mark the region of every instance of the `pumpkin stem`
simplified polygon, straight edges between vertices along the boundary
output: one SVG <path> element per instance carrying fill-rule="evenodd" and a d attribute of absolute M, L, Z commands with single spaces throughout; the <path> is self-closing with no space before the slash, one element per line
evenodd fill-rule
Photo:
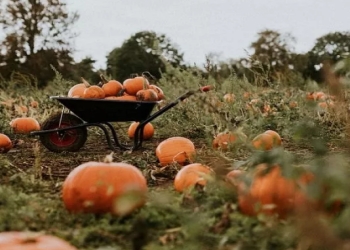
<path fill-rule="evenodd" d="M 28 232 L 28 234 L 27 232 L 20 241 L 21 241 L 21 243 L 25 244 L 36 243 L 38 241 L 38 237 L 42 236 L 44 234 L 40 232 L 36 233 L 38 232 Z"/>
<path fill-rule="evenodd" d="M 148 81 L 156 82 L 156 78 L 148 71 L 146 71 L 142 73 L 142 76 L 147 78 Z"/>
<path fill-rule="evenodd" d="M 123 96 L 126 90 L 127 89 L 123 88 L 117 93 L 117 96 Z"/>
<path fill-rule="evenodd" d="M 113 162 L 113 158 L 114 152 L 109 153 L 111 154 L 106 155 L 103 162 L 105 163 L 109 163 Z"/>
<path fill-rule="evenodd" d="M 145 76 L 141 76 L 143 77 L 143 89 L 145 90 L 149 89 L 148 81 L 146 77 Z"/>
<path fill-rule="evenodd" d="M 130 73 L 130 78 L 134 78 L 139 76 L 138 75 L 137 73 L 132 73 L 131 75 Z"/>
<path fill-rule="evenodd" d="M 100 77 L 102 81 L 102 84 L 104 84 L 108 82 L 108 81 L 104 75 L 102 74 L 100 74 Z"/>
<path fill-rule="evenodd" d="M 82 83 L 84 83 L 86 87 L 90 87 L 91 86 L 89 82 L 87 81 L 82 77 L 81 78 Z"/>

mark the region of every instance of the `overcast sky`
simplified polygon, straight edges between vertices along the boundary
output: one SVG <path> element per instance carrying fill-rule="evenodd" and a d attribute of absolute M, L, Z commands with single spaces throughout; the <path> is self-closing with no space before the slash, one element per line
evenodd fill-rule
<path fill-rule="evenodd" d="M 281 33 L 289 32 L 296 38 L 295 51 L 300 52 L 305 52 L 312 48 L 316 38 L 333 31 L 350 31 L 350 0 L 214 0 L 66 0 L 69 10 L 80 12 L 80 18 L 74 28 L 79 34 L 75 41 L 76 52 L 74 57 L 78 60 L 88 55 L 97 60 L 96 67 L 105 68 L 106 56 L 114 47 L 120 47 L 123 42 L 135 33 L 144 30 L 150 30 L 167 35 L 179 48 L 184 54 L 185 62 L 203 64 L 205 60 L 205 55 L 212 52 L 220 53 L 222 59 L 235 58 L 246 56 L 246 50 L 257 37 L 257 33 L 265 28 L 277 30 Z"/>

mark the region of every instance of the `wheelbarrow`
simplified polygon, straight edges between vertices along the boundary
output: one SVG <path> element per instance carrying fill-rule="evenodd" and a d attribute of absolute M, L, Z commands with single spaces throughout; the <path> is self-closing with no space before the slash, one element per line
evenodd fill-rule
<path fill-rule="evenodd" d="M 53 152 L 61 152 L 66 151 L 73 152 L 77 151 L 84 146 L 88 136 L 87 127 L 93 126 L 98 127 L 104 132 L 109 148 L 113 150 L 117 149 L 134 151 L 142 147 L 143 137 L 143 132 L 145 125 L 173 107 L 185 99 L 198 92 L 206 92 L 210 90 L 212 86 L 205 86 L 195 90 L 190 90 L 151 115 L 154 107 L 160 102 L 119 100 L 97 99 L 88 99 L 67 97 L 55 96 L 51 96 L 50 99 L 55 99 L 63 105 L 62 111 L 52 115 L 43 122 L 39 131 L 31 131 L 30 136 L 39 136 L 41 143 L 49 150 Z M 126 145 L 119 142 L 117 134 L 111 122 L 126 122 L 129 121 L 134 121 L 139 123 L 135 131 L 133 142 L 131 146 Z M 112 138 L 110 137 L 111 132 Z"/>

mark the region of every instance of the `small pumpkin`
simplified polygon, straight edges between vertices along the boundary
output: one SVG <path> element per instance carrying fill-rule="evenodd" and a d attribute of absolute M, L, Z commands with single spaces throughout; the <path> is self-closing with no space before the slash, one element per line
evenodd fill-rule
<path fill-rule="evenodd" d="M 120 216 L 128 215 L 138 208 L 144 205 L 146 200 L 147 186 L 147 182 L 141 171 L 133 165 L 121 162 L 117 163 L 111 162 L 92 162 L 85 162 L 76 168 L 68 175 L 63 184 L 62 193 L 62 199 L 67 210 L 74 213 L 78 212 L 102 214 L 103 213 L 109 213 Z"/>
<path fill-rule="evenodd" d="M 260 213 L 271 215 L 275 214 L 279 216 L 279 218 L 284 218 L 294 210 L 294 200 L 297 193 L 297 187 L 294 181 L 286 178 L 282 176 L 280 166 L 278 165 L 273 165 L 268 173 L 262 174 L 263 170 L 256 173 L 252 183 L 248 191 L 246 192 L 241 191 L 238 197 L 238 202 L 240 210 L 243 214 L 254 216 Z M 263 169 L 267 168 L 267 164 L 261 164 L 256 167 Z"/>
<path fill-rule="evenodd" d="M 143 138 L 144 140 L 148 140 L 152 138 L 154 134 L 154 128 L 152 124 L 150 123 L 148 123 L 144 126 L 143 131 Z M 139 122 L 132 122 L 129 127 L 128 130 L 128 136 L 130 139 L 134 138 L 135 132 L 139 124 Z"/>
<path fill-rule="evenodd" d="M 217 149 L 219 148 L 223 150 L 225 150 L 231 145 L 235 143 L 237 139 L 237 137 L 235 134 L 231 133 L 224 133 L 224 132 L 216 135 L 212 143 L 213 148 Z"/>
<path fill-rule="evenodd" d="M 281 137 L 276 131 L 272 130 L 268 130 L 263 133 L 268 134 L 272 136 L 273 144 L 275 146 L 280 146 L 282 144 L 282 140 Z"/>
<path fill-rule="evenodd" d="M 11 139 L 7 136 L 7 135 L 0 133 L 0 153 L 7 153 L 13 146 Z"/>
<path fill-rule="evenodd" d="M 30 102 L 30 106 L 33 108 L 38 108 L 39 104 L 37 101 L 34 100 Z"/>
<path fill-rule="evenodd" d="M 258 150 L 270 150 L 273 148 L 274 144 L 273 138 L 270 134 L 266 133 L 264 133 L 257 135 L 254 139 L 253 137 L 252 143 L 253 147 Z"/>
<path fill-rule="evenodd" d="M 148 85 L 146 81 L 144 81 L 143 89 L 138 91 L 136 94 L 136 100 L 141 101 L 156 101 L 158 100 L 158 96 L 156 91 L 154 89 L 150 88 L 149 87 L 149 83 Z"/>
<path fill-rule="evenodd" d="M 154 90 L 157 94 L 158 98 L 158 101 L 163 100 L 165 97 L 163 90 L 159 87 L 153 84 L 149 85 L 149 88 Z"/>
<path fill-rule="evenodd" d="M 39 122 L 35 119 L 30 117 L 23 117 L 19 118 L 16 118 L 12 120 L 11 119 L 10 126 L 13 130 L 16 133 L 20 133 L 24 134 L 28 133 L 32 131 L 40 130 L 40 126 Z"/>
<path fill-rule="evenodd" d="M 182 137 L 170 137 L 159 144 L 156 149 L 156 155 L 158 159 L 161 166 L 165 166 L 174 162 L 176 162 L 181 165 L 184 165 L 187 161 L 191 161 L 193 157 L 195 154 L 195 147 L 192 141 L 186 138 Z"/>
<path fill-rule="evenodd" d="M 0 232 L 0 249 L 5 250 L 17 249 L 20 250 L 39 250 L 43 249 L 50 250 L 76 250 L 78 249 L 67 242 L 55 236 L 42 234 L 41 233 L 31 232 L 8 231 L 6 232 Z"/>
<path fill-rule="evenodd" d="M 145 77 L 141 76 L 137 76 L 135 77 L 126 79 L 123 83 L 124 88 L 126 93 L 130 95 L 136 95 L 137 92 L 144 89 L 144 85 L 146 85 L 148 89 L 149 84 L 148 80 Z"/>
<path fill-rule="evenodd" d="M 85 89 L 83 93 L 82 98 L 97 99 L 104 99 L 105 97 L 105 93 L 101 86 L 95 85 L 90 86 L 86 88 Z M 88 84 L 86 80 L 83 78 L 82 77 L 82 81 L 87 83 Z"/>
<path fill-rule="evenodd" d="M 103 83 L 102 88 L 105 93 L 105 97 L 113 96 L 117 96 L 122 89 L 123 89 L 123 84 L 116 80 L 109 80 L 109 81 L 101 74 L 100 76 L 102 80 Z"/>
<path fill-rule="evenodd" d="M 235 99 L 235 95 L 232 93 L 228 93 L 224 95 L 223 98 L 225 102 L 229 103 L 233 103 Z"/>
<path fill-rule="evenodd" d="M 188 190 L 196 185 L 205 186 L 207 183 L 207 177 L 205 176 L 211 175 L 215 172 L 209 167 L 205 165 L 203 165 L 199 163 L 193 163 L 183 167 L 176 175 L 174 181 L 174 186 L 175 190 L 179 192 L 183 192 Z"/>
<path fill-rule="evenodd" d="M 82 79 L 83 80 L 82 83 L 77 84 L 70 88 L 70 89 L 67 96 L 70 97 L 76 97 L 78 98 L 83 97 L 84 92 L 86 88 L 90 87 L 90 85 L 87 81 Z"/>

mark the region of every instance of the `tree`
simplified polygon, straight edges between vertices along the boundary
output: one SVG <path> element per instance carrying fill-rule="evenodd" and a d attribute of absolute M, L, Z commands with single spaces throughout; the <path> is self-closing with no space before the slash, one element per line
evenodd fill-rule
<path fill-rule="evenodd" d="M 134 73 L 140 74 L 145 71 L 149 72 L 154 76 L 159 79 L 161 75 L 160 71 L 165 71 L 167 62 L 168 63 L 175 67 L 180 66 L 183 61 L 183 54 L 179 53 L 178 49 L 172 44 L 170 39 L 163 34 L 158 34 L 151 31 L 142 31 L 133 35 L 123 43 L 121 47 L 116 48 L 111 51 L 107 57 L 107 73 L 114 77 L 113 78 L 123 81 L 128 78 Z"/>
<path fill-rule="evenodd" d="M 329 63 L 334 64 L 337 62 L 350 55 L 350 32 L 333 32 L 325 35 L 317 39 L 315 44 L 312 49 L 308 53 L 309 60 L 307 68 L 305 74 L 312 79 L 318 82 L 322 82 L 323 80 L 321 70 L 323 61 L 328 61 Z"/>
<path fill-rule="evenodd" d="M 98 72 L 95 70 L 93 65 L 96 61 L 97 60 L 93 60 L 91 57 L 88 57 L 84 58 L 79 62 L 74 65 L 75 80 L 78 81 L 80 81 L 81 77 L 85 77 L 83 78 L 93 83 L 98 83 L 101 79 Z"/>
<path fill-rule="evenodd" d="M 277 73 L 283 73 L 290 70 L 292 62 L 292 43 L 295 42 L 295 38 L 288 33 L 283 35 L 276 31 L 268 29 L 258 33 L 258 39 L 250 45 L 250 48 L 254 50 L 254 51 L 250 59 L 251 63 L 251 68 L 256 71 L 260 73 L 265 72 L 269 74 L 269 77 L 273 77 Z"/>
<path fill-rule="evenodd" d="M 54 51 L 57 59 L 63 61 L 67 59 L 67 55 L 72 51 L 71 46 L 71 41 L 76 35 L 71 30 L 71 26 L 80 18 L 76 12 L 70 13 L 67 9 L 66 4 L 60 0 L 24 0 L 20 1 L 2 0 L 0 7 L 0 24 L 5 34 L 5 38 L 1 45 L 1 52 L 2 56 L 8 58 L 5 63 L 8 69 L 8 63 L 17 62 L 18 66 L 12 70 L 22 70 L 23 65 L 33 74 L 38 73 L 33 69 L 29 69 L 30 65 L 37 65 L 36 60 L 41 60 L 39 56 L 49 57 Z M 63 58 L 59 57 L 63 54 Z M 49 54 L 45 55 L 46 51 Z"/>

